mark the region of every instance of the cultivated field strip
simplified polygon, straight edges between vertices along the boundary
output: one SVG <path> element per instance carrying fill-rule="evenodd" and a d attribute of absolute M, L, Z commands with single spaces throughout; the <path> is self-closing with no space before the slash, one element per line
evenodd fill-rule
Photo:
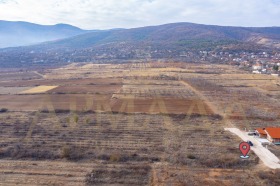
<path fill-rule="evenodd" d="M 25 80 L 36 79 L 41 79 L 42 77 L 36 73 L 35 73 L 31 71 L 29 72 L 7 72 L 9 73 L 2 72 L 0 75 L 0 82 L 3 81 L 12 81 L 23 80 L 27 81 Z"/>
<path fill-rule="evenodd" d="M 107 151 L 115 150 L 116 152 L 123 151 L 121 152 L 133 153 L 138 152 L 141 156 L 141 150 L 143 149 L 152 150 L 153 148 L 162 144 L 162 135 L 161 137 L 162 126 L 159 125 L 160 121 L 158 121 L 158 125 L 150 124 L 146 127 L 128 126 L 131 125 L 120 120 L 120 123 L 116 123 L 116 127 L 115 127 L 109 123 L 112 122 L 104 118 L 100 124 L 95 121 L 89 121 L 89 124 L 83 123 L 74 124 L 61 122 L 64 124 L 59 126 L 51 121 L 52 118 L 39 121 L 32 130 L 32 135 L 29 139 L 27 135 L 32 125 L 29 123 L 19 123 L 12 126 L 4 123 L 0 126 L 2 132 L 1 141 L 5 142 L 2 147 L 8 150 L 10 145 L 16 145 L 21 142 L 25 149 L 35 147 L 40 151 L 41 150 L 49 149 L 50 152 L 57 152 L 66 145 L 74 146 L 80 149 L 86 148 L 90 148 L 94 153 L 100 149 L 103 149 Z M 144 156 L 147 153 L 143 151 Z M 11 131 L 7 128 L 11 127 Z"/>
<path fill-rule="evenodd" d="M 167 124 L 163 116 L 157 115 L 144 115 L 140 114 L 134 115 L 118 114 L 118 118 L 111 120 L 108 118 L 115 118 L 110 114 L 76 114 L 79 118 L 76 124 L 72 114 L 57 114 L 58 122 L 46 113 L 42 113 L 36 120 L 36 115 L 30 116 L 33 119 L 26 121 L 24 116 L 18 115 L 18 120 L 14 125 L 9 124 L 15 117 L 5 120 L 4 117 L 0 125 L 1 137 L 0 156 L 3 158 L 11 157 L 15 159 L 29 159 L 46 160 L 53 159 L 57 160 L 65 158 L 72 160 L 90 160 L 94 159 L 127 162 L 125 161 L 140 162 L 181 161 L 192 166 L 205 165 L 212 167 L 216 164 L 209 164 L 208 159 L 213 158 L 219 162 L 223 153 L 227 153 L 232 157 L 231 161 L 237 161 L 239 152 L 237 148 L 230 148 L 230 141 L 235 140 L 239 141 L 229 134 L 225 135 L 222 127 L 223 125 L 222 120 L 218 120 L 210 117 L 199 117 L 180 119 L 174 116 L 170 116 L 171 123 Z M 186 157 L 192 155 L 201 161 L 195 161 Z M 33 124 L 34 119 L 37 122 Z M 255 164 L 252 160 L 251 164 Z"/>
<path fill-rule="evenodd" d="M 31 94 L 44 93 L 50 90 L 57 88 L 57 86 L 38 86 L 27 90 L 25 90 L 19 93 L 22 94 Z"/>
<path fill-rule="evenodd" d="M 225 113 L 228 116 L 241 117 L 250 119 L 251 118 L 265 118 L 263 119 L 269 118 L 276 119 L 280 117 L 280 113 L 278 108 L 280 108 L 280 103 L 276 100 L 266 95 L 262 92 L 250 87 L 242 88 L 221 87 L 219 84 L 214 81 L 210 81 L 203 79 L 196 78 L 198 79 L 188 79 L 187 81 L 193 86 L 200 91 L 210 100 L 216 104 L 219 109 L 221 113 Z M 222 80 L 225 82 L 228 80 Z"/>
<path fill-rule="evenodd" d="M 62 185 L 66 183 L 69 185 L 83 185 L 84 183 L 85 175 L 92 170 L 92 167 L 94 167 L 94 164 L 77 163 L 63 162 L 53 162 L 45 161 L 47 162 L 39 161 L 19 161 L 1 160 L 0 170 L 0 179 L 2 185 L 13 185 L 17 184 L 34 185 L 45 185 L 43 184 L 52 185 Z"/>
<path fill-rule="evenodd" d="M 47 79 L 33 80 L 35 79 L 29 80 L 28 80 L 8 81 L 0 82 L 0 86 L 7 87 L 15 87 L 34 86 L 42 85 L 53 86 L 62 86 L 62 85 L 66 86 L 85 85 L 117 85 L 122 84 L 122 78 L 86 78 L 82 79 L 81 78 L 77 79 Z"/>
<path fill-rule="evenodd" d="M 264 184 L 252 176 L 252 171 L 241 169 L 224 169 L 226 168 L 220 169 L 198 168 L 180 167 L 180 168 L 168 165 L 163 165 L 157 164 L 153 166 L 153 180 L 152 184 L 155 185 L 161 185 L 159 186 L 167 185 L 171 183 L 175 185 L 227 185 L 231 186 L 238 185 L 244 185 L 245 183 L 248 185 L 252 184 L 253 185 L 260 185 Z"/>
<path fill-rule="evenodd" d="M 138 84 L 136 85 L 124 85 L 120 91 L 119 94 L 126 94 L 133 95 L 137 98 L 150 98 L 158 96 L 158 97 L 181 98 L 197 99 L 198 98 L 196 94 L 190 90 L 187 89 L 183 86 L 175 85 L 177 86 L 161 85 L 146 85 Z"/>
<path fill-rule="evenodd" d="M 111 95 L 119 91 L 121 87 L 121 85 L 70 85 L 66 86 L 61 86 L 53 89 L 47 92 L 50 94 L 100 94 L 104 95 L 108 94 Z"/>
<path fill-rule="evenodd" d="M 0 87 L 0 95 L 11 94 L 17 94 L 23 91 L 31 89 L 33 87 Z"/>

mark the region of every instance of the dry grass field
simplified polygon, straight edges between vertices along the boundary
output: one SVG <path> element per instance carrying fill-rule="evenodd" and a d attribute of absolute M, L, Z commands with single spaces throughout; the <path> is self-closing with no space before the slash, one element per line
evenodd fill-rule
<path fill-rule="evenodd" d="M 46 86 L 43 85 L 36 87 L 20 92 L 20 94 L 33 94 L 44 93 L 50 90 L 57 88 L 57 86 Z"/>
<path fill-rule="evenodd" d="M 249 74 L 232 66 L 203 64 L 150 62 L 146 63 L 116 64 L 106 65 L 75 63 L 56 69 L 50 69 L 33 76 L 27 80 L 5 76 L 0 76 L 0 109 L 5 108 L 0 114 L 0 185 L 155 185 L 280 185 L 279 170 L 267 169 L 255 154 L 250 152 L 250 160 L 241 160 L 238 147 L 241 140 L 223 129 L 228 126 L 251 129 L 266 126 L 280 126 L 279 79 L 269 76 Z M 280 147 L 274 146 L 270 149 L 280 158 Z"/>

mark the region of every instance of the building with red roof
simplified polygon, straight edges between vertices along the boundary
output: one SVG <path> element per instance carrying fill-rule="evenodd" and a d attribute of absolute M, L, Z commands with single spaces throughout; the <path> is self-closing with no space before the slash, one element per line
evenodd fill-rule
<path fill-rule="evenodd" d="M 269 127 L 265 128 L 257 128 L 256 131 L 257 135 L 262 138 L 267 138 L 270 142 L 275 143 L 280 143 L 280 127 Z"/>
<path fill-rule="evenodd" d="M 263 138 L 267 138 L 267 133 L 265 132 L 265 128 L 257 128 L 256 130 L 256 134 L 257 133 L 259 137 Z"/>

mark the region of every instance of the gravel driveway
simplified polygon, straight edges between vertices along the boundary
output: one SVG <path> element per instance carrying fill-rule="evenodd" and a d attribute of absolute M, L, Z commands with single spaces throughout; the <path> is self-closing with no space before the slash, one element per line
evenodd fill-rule
<path fill-rule="evenodd" d="M 252 141 L 254 145 L 251 149 L 262 161 L 266 166 L 272 169 L 276 169 L 279 168 L 280 170 L 280 160 L 271 152 L 267 149 L 261 145 L 261 143 L 251 136 L 249 136 L 244 132 L 236 128 L 225 128 L 226 131 L 229 131 L 238 136 L 244 141 Z M 237 145 L 239 145 L 238 143 Z"/>

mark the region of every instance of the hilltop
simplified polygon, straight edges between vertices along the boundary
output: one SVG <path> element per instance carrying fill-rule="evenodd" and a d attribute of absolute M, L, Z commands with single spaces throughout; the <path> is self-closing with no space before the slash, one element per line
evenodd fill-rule
<path fill-rule="evenodd" d="M 173 23 L 164 25 L 143 27 L 139 28 L 125 29 L 113 30 L 97 31 L 58 41 L 46 43 L 45 45 L 39 45 L 39 47 L 54 47 L 58 49 L 63 48 L 85 48 L 98 46 L 106 44 L 119 43 L 127 42 L 136 44 L 140 42 L 150 43 L 154 44 L 159 43 L 171 45 L 188 45 L 192 41 L 224 41 L 231 42 L 235 41 L 250 42 L 269 45 L 271 40 L 280 42 L 280 27 L 265 27 L 261 28 L 253 27 L 233 27 L 209 25 L 196 24 L 192 23 Z"/>
<path fill-rule="evenodd" d="M 86 31 L 74 26 L 66 24 L 46 25 L 42 25 L 26 22 L 21 22 L 1 21 L 0 19 L 0 48 L 9 47 L 22 46 L 26 45 L 35 44 L 47 41 L 54 41 L 54 40 L 66 38 L 74 36 L 85 33 Z"/>

